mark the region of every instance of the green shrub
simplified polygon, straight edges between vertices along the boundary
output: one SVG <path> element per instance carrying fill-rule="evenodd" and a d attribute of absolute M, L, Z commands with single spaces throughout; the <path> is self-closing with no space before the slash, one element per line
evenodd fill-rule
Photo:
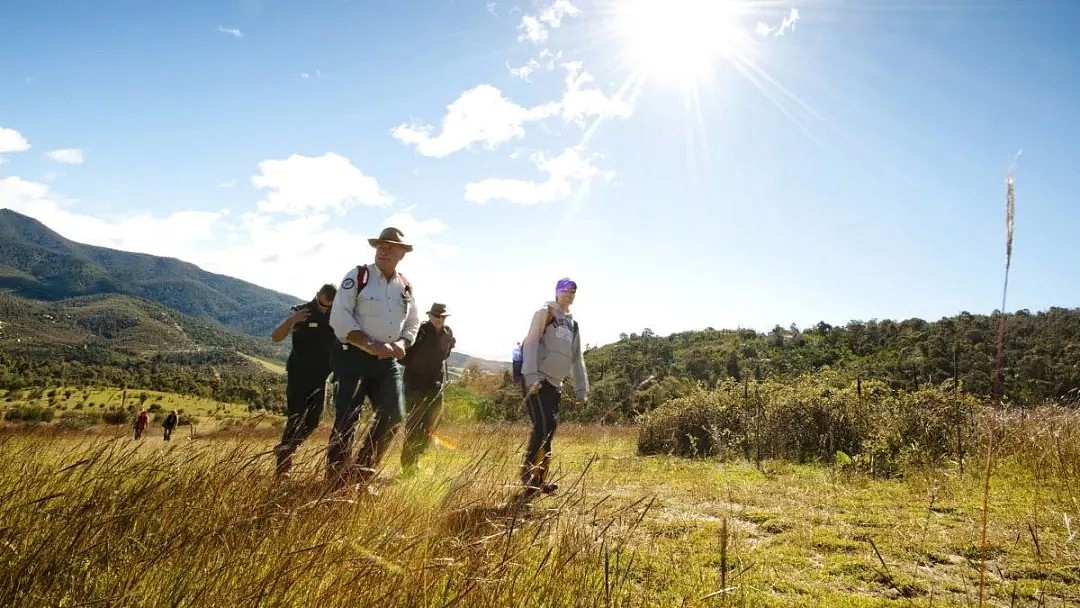
<path fill-rule="evenodd" d="M 51 408 L 40 406 L 33 406 L 28 405 L 12 407 L 5 412 L 4 419 L 8 421 L 16 422 L 50 422 L 54 416 L 54 412 Z"/>
<path fill-rule="evenodd" d="M 791 382 L 762 381 L 741 383 L 728 379 L 710 390 L 699 389 L 669 401 L 639 418 L 638 453 L 643 454 L 671 454 L 688 457 L 742 456 L 748 459 L 782 459 L 801 462 L 814 461 L 832 462 L 839 455 L 849 464 L 865 465 L 876 473 L 890 473 L 905 465 L 956 456 L 957 432 L 971 433 L 971 419 L 985 407 L 978 399 L 945 385 L 923 387 L 915 391 L 896 391 L 879 381 L 852 382 L 826 369 Z"/>

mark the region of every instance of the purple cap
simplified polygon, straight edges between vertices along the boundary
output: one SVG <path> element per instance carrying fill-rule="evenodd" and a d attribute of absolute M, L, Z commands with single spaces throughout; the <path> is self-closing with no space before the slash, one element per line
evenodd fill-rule
<path fill-rule="evenodd" d="M 574 281 L 568 278 L 564 277 L 557 282 L 556 288 L 556 292 L 558 293 L 570 291 L 576 291 L 577 285 Z"/>

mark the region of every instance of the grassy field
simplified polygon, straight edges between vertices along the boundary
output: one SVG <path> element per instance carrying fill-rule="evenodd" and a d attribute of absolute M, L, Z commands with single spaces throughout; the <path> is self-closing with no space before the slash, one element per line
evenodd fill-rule
<path fill-rule="evenodd" d="M 32 389 L 13 391 L 0 391 L 0 411 L 8 408 L 24 406 L 51 408 L 56 416 L 68 412 L 91 411 L 103 412 L 111 409 L 146 408 L 154 412 L 166 412 L 176 409 L 187 415 L 210 418 L 237 417 L 248 417 L 247 407 L 239 404 L 221 402 L 211 399 L 150 390 L 91 387 L 84 388 L 66 387 L 51 387 L 46 389 Z"/>
<path fill-rule="evenodd" d="M 515 502 L 515 479 L 524 426 L 447 425 L 415 478 L 399 479 L 394 449 L 378 482 L 367 490 L 328 495 L 321 480 L 325 428 L 305 444 L 295 476 L 281 484 L 272 481 L 270 449 L 277 439 L 276 429 L 222 428 L 165 443 L 155 434 L 142 442 L 43 425 L 0 428 L 0 605 L 59 606 L 978 606 L 981 586 L 986 606 L 1080 606 L 1080 509 L 1076 470 L 1064 460 L 1012 458 L 995 461 L 990 478 L 985 569 L 981 545 L 984 471 L 972 461 L 963 477 L 953 468 L 913 471 L 901 478 L 877 479 L 837 468 L 770 461 L 756 467 L 748 463 L 636 456 L 634 428 L 563 426 L 556 440 L 559 492 L 526 505 Z"/>

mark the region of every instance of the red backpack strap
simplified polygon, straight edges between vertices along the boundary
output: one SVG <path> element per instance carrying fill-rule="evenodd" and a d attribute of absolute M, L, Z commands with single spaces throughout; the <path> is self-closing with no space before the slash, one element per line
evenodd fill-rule
<path fill-rule="evenodd" d="M 399 272 L 398 275 L 402 281 L 404 285 L 404 293 L 411 295 L 412 290 L 411 289 L 411 285 L 410 283 L 404 274 Z"/>

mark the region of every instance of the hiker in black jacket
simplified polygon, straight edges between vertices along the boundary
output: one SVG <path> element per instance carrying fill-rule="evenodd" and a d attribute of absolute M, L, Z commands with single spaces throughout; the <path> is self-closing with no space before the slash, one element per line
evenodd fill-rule
<path fill-rule="evenodd" d="M 420 325 L 415 342 L 407 349 L 406 356 L 401 360 L 404 367 L 404 386 L 407 414 L 405 438 L 401 456 L 402 473 L 409 476 L 415 472 L 418 460 L 429 444 L 442 410 L 443 400 L 442 393 L 446 375 L 445 363 L 456 343 L 453 333 L 445 323 L 445 318 L 449 316 L 446 305 L 435 302 L 427 313 L 429 319 Z"/>
<path fill-rule="evenodd" d="M 271 334 L 272 341 L 279 342 L 292 335 L 292 348 L 287 363 L 287 419 L 280 443 L 275 448 L 277 476 L 288 475 L 292 466 L 293 454 L 304 440 L 317 428 L 323 408 L 326 381 L 330 371 L 336 345 L 333 331 L 329 324 L 329 315 L 337 290 L 331 283 L 321 287 L 312 301 L 293 307 L 292 312 Z"/>

